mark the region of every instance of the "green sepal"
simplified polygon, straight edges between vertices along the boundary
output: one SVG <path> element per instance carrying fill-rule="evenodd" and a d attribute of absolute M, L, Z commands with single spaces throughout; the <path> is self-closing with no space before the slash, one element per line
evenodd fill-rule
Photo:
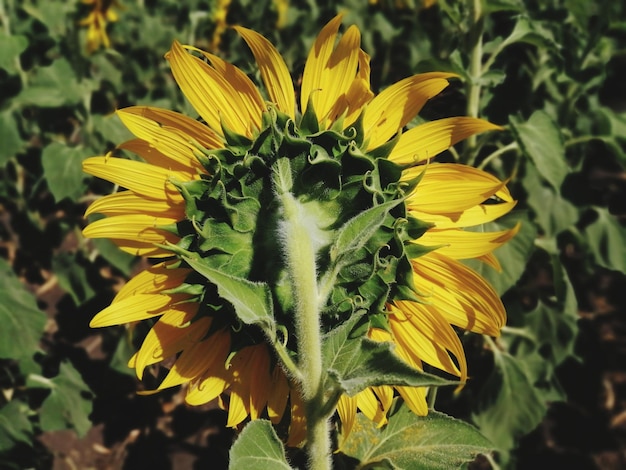
<path fill-rule="evenodd" d="M 237 147 L 246 149 L 249 148 L 253 141 L 247 137 L 237 133 L 228 128 L 222 120 L 221 125 L 222 129 L 226 143 L 229 148 L 237 148 Z"/>
<path fill-rule="evenodd" d="M 187 264 L 217 287 L 218 295 L 232 304 L 238 318 L 246 325 L 258 325 L 271 338 L 275 337 L 276 328 L 273 313 L 273 303 L 271 291 L 267 284 L 258 282 L 252 282 L 244 278 L 233 276 L 208 266 L 205 259 L 199 259 L 196 254 L 182 257 Z"/>
<path fill-rule="evenodd" d="M 382 158 L 387 159 L 391 152 L 398 142 L 402 132 L 398 132 L 394 138 L 379 146 L 366 152 L 373 158 Z"/>
<path fill-rule="evenodd" d="M 302 116 L 299 125 L 299 127 L 303 135 L 311 135 L 319 132 L 319 124 L 317 116 L 313 105 L 312 96 L 309 97 L 305 113 Z"/>

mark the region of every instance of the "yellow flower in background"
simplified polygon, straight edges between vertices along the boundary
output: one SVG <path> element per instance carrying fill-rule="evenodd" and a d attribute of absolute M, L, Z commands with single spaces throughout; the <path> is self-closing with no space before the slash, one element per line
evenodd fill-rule
<path fill-rule="evenodd" d="M 287 22 L 287 18 L 289 7 L 289 0 L 274 0 L 273 3 L 277 14 L 277 18 L 275 26 L 278 30 L 284 28 Z"/>
<path fill-rule="evenodd" d="M 82 3 L 92 6 L 92 10 L 87 17 L 80 21 L 79 24 L 88 27 L 87 34 L 87 50 L 90 54 L 101 47 L 110 48 L 110 40 L 106 31 L 107 24 L 118 20 L 118 16 L 114 8 L 121 9 L 121 4 L 116 0 L 82 0 Z"/>
<path fill-rule="evenodd" d="M 453 74 L 435 72 L 410 76 L 375 95 L 370 88 L 369 56 L 360 48 L 360 31 L 353 25 L 340 35 L 340 15 L 324 26 L 308 56 L 297 107 L 293 81 L 281 56 L 269 41 L 250 29 L 235 27 L 254 54 L 264 86 L 263 93 L 242 71 L 210 53 L 175 42 L 166 56 L 179 87 L 200 116 L 200 121 L 172 111 L 148 107 L 130 107 L 116 113 L 136 138 L 118 147 L 141 157 L 143 161 L 128 160 L 111 154 L 85 160 L 84 171 L 127 189 L 98 199 L 86 212 L 108 216 L 89 224 L 83 234 L 90 238 L 110 238 L 125 252 L 164 260 L 131 279 L 108 307 L 91 320 L 94 328 L 149 320 L 153 326 L 130 362 L 140 379 L 147 367 L 174 356 L 175 362 L 158 389 L 186 384 L 186 402 L 195 405 L 217 399 L 228 412 L 228 427 L 266 415 L 274 424 L 290 418 L 289 445 L 302 444 L 306 426 L 297 384 L 285 374 L 271 344 L 258 330 L 242 323 L 206 280 L 174 255 L 173 245 L 198 254 L 229 275 L 272 285 L 277 321 L 289 323 L 293 299 L 281 276 L 281 256 L 274 250 L 278 234 L 268 158 L 289 157 L 307 170 L 293 178 L 304 208 L 303 221 L 317 237 L 320 257 L 326 256 L 338 223 L 347 219 L 352 201 L 370 208 L 405 191 L 403 223 L 410 219 L 425 223 L 423 233 L 410 239 L 400 233 L 398 222 L 382 234 L 389 237 L 373 255 L 364 252 L 362 262 L 370 262 L 384 276 L 390 271 L 382 262 L 384 250 L 403 236 L 394 259 L 408 260 L 403 275 L 421 301 L 370 288 L 373 276 L 359 277 L 351 271 L 340 272 L 336 286 L 324 296 L 326 330 L 351 314 L 343 300 L 354 284 L 359 292 L 348 302 L 367 302 L 386 325 L 370 327 L 371 340 L 393 342 L 398 356 L 418 370 L 426 363 L 466 381 L 467 369 L 463 348 L 453 327 L 495 336 L 506 321 L 501 300 L 485 280 L 458 260 L 474 258 L 500 269 L 492 252 L 512 237 L 519 228 L 487 233 L 465 229 L 489 222 L 512 210 L 515 203 L 502 181 L 478 169 L 458 164 L 428 162 L 432 158 L 468 136 L 499 128 L 481 119 L 462 117 L 441 119 L 401 132 L 428 100 L 446 88 Z M 400 394 L 415 414 L 427 414 L 424 388 L 379 386 L 367 388 L 353 397 L 344 394 L 337 405 L 344 436 L 352 429 L 357 409 L 382 426 L 394 395 Z M 390 175 L 384 188 L 371 180 L 376 171 Z M 340 151 L 342 170 L 329 155 Z M 356 195 L 341 200 L 341 191 Z"/>
<path fill-rule="evenodd" d="M 216 51 L 218 50 L 221 42 L 221 38 L 228 26 L 227 21 L 227 17 L 231 1 L 232 0 L 218 0 L 216 5 L 214 5 L 213 20 L 214 26 L 214 30 L 210 46 L 211 50 Z"/>

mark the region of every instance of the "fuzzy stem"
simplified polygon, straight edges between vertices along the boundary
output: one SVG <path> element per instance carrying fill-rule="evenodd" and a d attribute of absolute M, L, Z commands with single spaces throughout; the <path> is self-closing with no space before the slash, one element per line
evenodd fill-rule
<path fill-rule="evenodd" d="M 466 114 L 471 117 L 478 117 L 479 111 L 481 88 L 480 81 L 482 74 L 483 37 L 483 21 L 481 0 L 469 0 L 471 16 L 471 27 L 469 35 L 470 45 L 469 81 L 467 85 L 467 93 L 468 99 L 467 103 Z M 471 165 L 475 157 L 474 153 L 476 147 L 477 139 L 475 135 L 471 135 L 466 142 L 466 156 L 468 160 L 467 163 Z"/>
<path fill-rule="evenodd" d="M 309 470 L 330 470 L 332 461 L 329 418 L 320 412 L 324 407 L 324 392 L 323 387 L 320 312 L 318 305 L 318 293 L 314 244 L 307 226 L 303 208 L 291 193 L 291 174 L 288 161 L 283 160 L 278 162 L 275 168 L 275 187 L 282 209 L 282 222 L 280 226 L 280 232 L 287 269 L 295 297 L 296 330 L 298 345 L 298 368 L 302 375 L 302 393 L 307 422 L 307 449 Z"/>

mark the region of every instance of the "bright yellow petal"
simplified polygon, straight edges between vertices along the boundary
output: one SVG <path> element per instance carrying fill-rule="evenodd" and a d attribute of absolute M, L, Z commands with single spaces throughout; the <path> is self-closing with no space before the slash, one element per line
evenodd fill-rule
<path fill-rule="evenodd" d="M 511 229 L 494 232 L 475 232 L 457 229 L 429 230 L 421 237 L 417 241 L 420 245 L 429 246 L 436 246 L 443 245 L 436 250 L 439 254 L 448 256 L 454 259 L 468 259 L 477 258 L 490 253 L 507 242 L 518 233 L 520 227 L 520 223 Z"/>
<path fill-rule="evenodd" d="M 281 55 L 271 43 L 264 37 L 252 30 L 235 25 L 234 29 L 239 33 L 249 46 L 254 56 L 259 68 L 263 82 L 268 93 L 270 100 L 277 105 L 278 109 L 295 119 L 295 96 L 293 84 L 290 74 Z"/>
<path fill-rule="evenodd" d="M 381 427 L 387 423 L 387 419 L 375 395 L 371 389 L 367 388 L 355 395 L 358 407 L 368 419 L 376 423 L 377 427 Z"/>
<path fill-rule="evenodd" d="M 423 176 L 416 188 L 407 198 L 407 207 L 409 212 L 416 211 L 434 214 L 446 214 L 460 212 L 483 203 L 499 191 L 505 191 L 504 183 L 488 173 L 469 166 L 451 163 L 436 163 L 425 166 L 415 167 L 403 173 L 403 178 L 410 175 L 414 177 L 423 172 Z"/>
<path fill-rule="evenodd" d="M 462 345 L 457 335 L 450 325 L 433 306 L 409 301 L 396 301 L 390 308 L 389 322 L 397 345 L 398 353 L 405 357 L 412 357 L 414 361 L 420 360 L 451 374 L 459 376 L 465 382 L 467 371 L 465 356 Z M 449 352 L 456 358 L 458 365 L 451 359 Z"/>
<path fill-rule="evenodd" d="M 416 164 L 437 155 L 462 140 L 472 135 L 491 130 L 498 130 L 503 129 L 484 120 L 470 117 L 452 117 L 438 120 L 419 125 L 403 133 L 388 157 L 392 161 L 397 164 L 406 165 Z"/>
<path fill-rule="evenodd" d="M 193 383 L 189 389 L 185 398 L 185 402 L 190 405 L 195 406 L 205 404 L 217 398 L 228 388 L 229 384 L 225 374 L 209 376 L 196 383 Z"/>
<path fill-rule="evenodd" d="M 220 330 L 203 341 L 195 343 L 190 347 L 185 349 L 176 361 L 163 381 L 158 388 L 159 390 L 178 385 L 198 379 L 204 375 L 218 375 L 211 373 L 213 369 L 220 370 L 224 368 L 224 362 L 229 351 L 230 347 L 230 333 L 225 330 Z"/>
<path fill-rule="evenodd" d="M 350 86 L 345 96 L 346 107 L 347 113 L 344 122 L 344 128 L 347 128 L 355 122 L 361 114 L 366 104 L 370 102 L 374 95 L 370 88 L 370 57 L 363 50 L 359 50 L 359 68 L 357 76 Z"/>
<path fill-rule="evenodd" d="M 122 111 L 142 116 L 161 124 L 161 125 L 176 128 L 208 149 L 224 148 L 224 144 L 222 138 L 214 132 L 206 125 L 187 116 L 176 112 L 164 109 L 144 106 L 125 107 Z"/>
<path fill-rule="evenodd" d="M 172 171 L 141 162 L 109 157 L 92 157 L 83 161 L 83 171 L 87 173 L 119 185 L 145 197 L 164 200 L 170 200 L 174 203 L 182 202 L 183 199 L 179 192 L 169 181 L 171 179 L 179 181 L 186 181 L 190 178 L 183 173 Z"/>
<path fill-rule="evenodd" d="M 178 236 L 160 228 L 176 223 L 178 219 L 173 219 L 142 214 L 109 217 L 90 223 L 83 231 L 83 235 L 87 238 L 106 238 L 110 239 L 126 252 L 140 256 L 172 256 L 171 252 L 155 246 L 155 244 L 164 245 L 168 243 L 176 244 L 179 240 Z"/>
<path fill-rule="evenodd" d="M 428 408 L 426 400 L 427 389 L 423 387 L 417 387 L 399 386 L 395 387 L 398 392 L 411 411 L 418 416 L 426 416 L 428 413 Z"/>
<path fill-rule="evenodd" d="M 187 296 L 176 294 L 169 295 L 165 294 L 146 294 L 133 296 L 111 305 L 100 312 L 91 320 L 90 327 L 95 328 L 124 324 L 152 318 L 163 314 L 177 302 L 184 300 Z"/>
<path fill-rule="evenodd" d="M 416 288 L 425 296 L 424 301 L 429 302 L 436 307 L 442 316 L 450 323 L 466 330 L 498 337 L 500 329 L 506 324 L 506 313 L 500 298 L 491 285 L 470 268 L 455 260 L 439 254 L 435 251 L 412 261 L 413 269 L 415 273 L 414 280 Z"/>
<path fill-rule="evenodd" d="M 301 88 L 301 109 L 304 115 L 310 98 L 319 119 L 323 116 L 322 107 L 323 97 L 320 96 L 322 89 L 322 80 L 325 75 L 325 71 L 334 48 L 338 30 L 342 20 L 342 14 L 336 16 L 326 24 L 319 34 L 312 48 L 309 53 L 304 69 Z"/>
<path fill-rule="evenodd" d="M 246 104 L 238 91 L 228 82 L 228 78 L 198 58 L 188 53 L 179 42 L 175 41 L 166 57 L 170 61 L 172 73 L 182 92 L 200 115 L 216 133 L 222 135 L 222 121 L 231 130 L 242 135 L 251 136 L 254 128 L 259 128 L 261 121 L 261 109 L 258 110 L 258 115 L 250 114 Z M 237 74 L 230 77 L 237 79 Z"/>
<path fill-rule="evenodd" d="M 180 305 L 164 314 L 147 334 L 136 356 L 133 366 L 136 370 L 137 377 L 141 380 L 145 367 L 154 364 L 174 355 L 197 342 L 205 336 L 211 324 L 211 317 L 203 317 L 195 321 L 191 322 L 198 309 L 198 305 L 195 301 Z"/>
<path fill-rule="evenodd" d="M 166 263 L 155 265 L 143 271 L 131 278 L 117 294 L 112 303 L 118 302 L 134 295 L 145 294 L 157 294 L 164 291 L 178 287 L 183 283 L 185 279 L 192 270 L 190 269 L 167 267 L 173 263 Z"/>
<path fill-rule="evenodd" d="M 435 72 L 413 75 L 396 83 L 387 88 L 370 101 L 364 113 L 363 126 L 368 150 L 382 145 L 399 132 L 409 121 L 415 117 L 427 101 L 438 94 L 448 86 L 447 78 L 455 77 L 454 74 Z"/>
<path fill-rule="evenodd" d="M 291 415 L 287 445 L 290 447 L 297 447 L 301 446 L 305 439 L 307 430 L 306 427 L 306 422 L 304 406 L 299 392 L 292 389 L 290 396 L 291 408 Z"/>
<path fill-rule="evenodd" d="M 438 229 L 459 228 L 475 226 L 490 222 L 506 214 L 512 210 L 516 204 L 516 201 L 512 201 L 495 204 L 483 204 L 472 207 L 456 213 L 445 213 L 437 214 L 422 212 L 414 207 L 410 209 L 410 213 L 418 219 L 433 224 Z"/>
<path fill-rule="evenodd" d="M 348 396 L 344 394 L 342 394 L 337 404 L 337 410 L 341 423 L 341 442 L 338 448 L 341 448 L 343 444 L 350 434 L 354 426 L 356 420 L 357 406 L 357 398 Z"/>
<path fill-rule="evenodd" d="M 93 202 L 87 209 L 85 213 L 85 217 L 91 214 L 98 213 L 110 216 L 125 215 L 131 215 L 139 213 L 155 216 L 160 216 L 177 220 L 183 220 L 185 217 L 185 207 L 183 203 L 179 203 L 173 204 L 168 201 L 144 198 L 135 194 L 131 191 L 124 191 L 101 197 Z"/>

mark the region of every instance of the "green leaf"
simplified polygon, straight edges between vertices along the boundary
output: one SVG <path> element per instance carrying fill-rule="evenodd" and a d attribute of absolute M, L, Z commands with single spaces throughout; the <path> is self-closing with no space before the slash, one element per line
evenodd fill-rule
<path fill-rule="evenodd" d="M 509 228 L 519 221 L 521 225 L 520 231 L 509 241 L 494 252 L 502 267 L 502 272 L 498 272 L 486 264 L 476 260 L 468 260 L 463 262 L 471 267 L 488 281 L 494 288 L 499 295 L 504 294 L 510 287 L 514 286 L 525 270 L 527 261 L 534 248 L 535 239 L 537 234 L 535 226 L 528 218 L 528 214 L 523 211 L 515 211 L 497 221 L 482 225 L 481 229 L 485 231 L 497 231 Z"/>
<path fill-rule="evenodd" d="M 0 409 L 0 453 L 10 450 L 17 443 L 21 443 L 26 444 L 32 447 L 33 435 L 33 428 L 32 424 L 28 418 L 29 409 L 26 403 L 14 399 Z"/>
<path fill-rule="evenodd" d="M 547 409 L 538 392 L 524 370 L 523 366 L 515 357 L 495 349 L 494 354 L 495 363 L 493 371 L 483 387 L 477 399 L 475 410 L 473 417 L 474 421 L 479 427 L 481 432 L 502 450 L 508 450 L 513 448 L 518 438 L 533 430 L 541 421 Z"/>
<path fill-rule="evenodd" d="M 70 364 L 61 363 L 58 375 L 51 379 L 38 375 L 29 375 L 27 379 L 27 387 L 48 389 L 50 392 L 42 404 L 40 415 L 41 428 L 45 431 L 63 430 L 69 428 L 74 428 L 79 436 L 84 436 L 91 427 L 89 416 L 92 410 L 92 400 L 88 398 L 91 394 L 78 371 Z"/>
<path fill-rule="evenodd" d="M 49 188 L 57 202 L 65 198 L 75 200 L 84 193 L 84 188 L 83 181 L 85 176 L 82 170 L 82 161 L 93 154 L 93 152 L 83 147 L 70 147 L 58 142 L 54 142 L 44 148 L 42 155 L 42 164 Z"/>
<path fill-rule="evenodd" d="M 42 335 L 46 322 L 46 315 L 40 311 L 34 297 L 17 278 L 6 261 L 0 257 L 0 325 L 0 358 L 10 358 L 31 361 L 34 353 L 39 347 L 39 341 Z"/>
<path fill-rule="evenodd" d="M 569 171 L 565 156 L 565 149 L 561 132 L 550 116 L 544 111 L 540 110 L 534 112 L 527 122 L 520 122 L 512 117 L 510 121 L 513 130 L 521 149 L 532 161 L 537 168 L 541 176 L 553 186 L 557 192 Z"/>
<path fill-rule="evenodd" d="M 437 386 L 458 384 L 418 370 L 411 367 L 393 353 L 394 344 L 376 342 L 366 338 L 367 323 L 360 324 L 363 315 L 353 314 L 348 320 L 338 327 L 333 329 L 322 338 L 323 367 L 327 372 L 327 378 L 326 389 L 333 389 L 338 385 L 346 393 L 351 396 L 370 386 L 384 385 Z"/>
<path fill-rule="evenodd" d="M 528 203 L 534 213 L 535 218 L 547 237 L 552 237 L 567 229 L 577 222 L 579 217 L 579 211 L 572 203 L 561 197 L 561 195 L 551 187 L 544 184 L 541 179 L 538 171 L 534 165 L 526 165 L 526 172 L 522 181 L 528 195 Z"/>
<path fill-rule="evenodd" d="M 21 6 L 29 15 L 35 17 L 46 26 L 51 36 L 57 38 L 65 38 L 67 31 L 68 20 L 71 21 L 72 15 L 76 7 L 73 3 L 61 0 L 48 0 L 45 2 L 37 2 L 36 6 L 29 2 L 24 2 L 25 4 Z"/>
<path fill-rule="evenodd" d="M 373 207 L 362 212 L 357 215 L 344 224 L 339 230 L 336 236 L 336 240 L 330 250 L 331 261 L 333 262 L 362 248 L 375 233 L 382 224 L 389 211 L 399 204 L 402 200 L 393 200 Z"/>
<path fill-rule="evenodd" d="M 94 129 L 99 133 L 109 142 L 116 144 L 127 141 L 133 138 L 133 134 L 127 129 L 117 115 L 117 114 L 105 115 L 107 116 L 99 115 L 93 115 L 92 118 Z M 98 56 L 101 58 L 104 56 Z"/>
<path fill-rule="evenodd" d="M 509 36 L 505 39 L 502 47 L 505 47 L 514 43 L 519 42 L 530 44 L 545 48 L 556 48 L 557 46 L 551 31 L 543 28 L 536 22 L 531 21 L 527 16 L 519 16 L 513 30 Z"/>
<path fill-rule="evenodd" d="M 486 0 L 484 3 L 485 12 L 491 13 L 501 11 L 507 11 L 522 12 L 525 8 L 521 0 Z"/>
<path fill-rule="evenodd" d="M 415 470 L 447 470 L 459 467 L 463 464 L 472 460 L 480 453 L 488 453 L 493 448 L 492 444 L 473 427 L 467 423 L 452 418 L 444 414 L 432 411 L 426 417 L 417 416 L 398 400 L 391 411 L 388 424 L 383 429 L 377 429 L 374 423 L 359 413 L 352 431 L 340 450 L 346 455 L 359 461 L 358 468 L 379 468 Z"/>
<path fill-rule="evenodd" d="M 53 258 L 52 263 L 53 270 L 58 278 L 59 284 L 72 298 L 76 306 L 80 305 L 92 297 L 95 293 L 87 281 L 86 273 L 84 269 L 81 265 L 75 254 L 65 253 L 60 253 Z"/>
<path fill-rule="evenodd" d="M 261 327 L 272 338 L 275 331 L 275 324 L 273 316 L 273 303 L 270 288 L 264 283 L 257 283 L 241 278 L 229 275 L 207 266 L 203 261 L 184 256 L 185 261 L 197 272 L 205 277 L 218 288 L 218 294 L 232 304 L 239 319 L 247 325 L 255 324 Z"/>
<path fill-rule="evenodd" d="M 28 47 L 28 40 L 25 36 L 19 35 L 7 35 L 4 31 L 0 31 L 0 68 L 5 70 L 10 74 L 14 74 L 18 72 L 17 66 L 20 54 Z"/>
<path fill-rule="evenodd" d="M 605 209 L 598 207 L 593 208 L 598 215 L 598 219 L 584 229 L 584 234 L 597 264 L 608 269 L 619 271 L 626 274 L 626 251 L 623 246 L 626 246 L 626 228 L 621 225 L 618 220 Z"/>
<path fill-rule="evenodd" d="M 37 69 L 34 77 L 28 87 L 24 88 L 15 100 L 20 104 L 37 106 L 43 108 L 77 104 L 81 102 L 83 96 L 90 92 L 92 86 L 91 82 L 84 80 L 79 83 L 69 62 L 65 58 L 55 60 L 50 66 Z"/>
<path fill-rule="evenodd" d="M 234 470 L 241 469 L 268 470 L 293 470 L 287 461 L 283 445 L 273 428 L 270 422 L 265 420 L 255 420 L 246 425 L 233 445 L 230 451 L 230 461 L 229 468 Z"/>
<path fill-rule="evenodd" d="M 20 135 L 15 116 L 8 110 L 0 113 L 0 168 L 4 166 L 9 160 L 11 158 L 23 148 L 24 143 Z"/>

